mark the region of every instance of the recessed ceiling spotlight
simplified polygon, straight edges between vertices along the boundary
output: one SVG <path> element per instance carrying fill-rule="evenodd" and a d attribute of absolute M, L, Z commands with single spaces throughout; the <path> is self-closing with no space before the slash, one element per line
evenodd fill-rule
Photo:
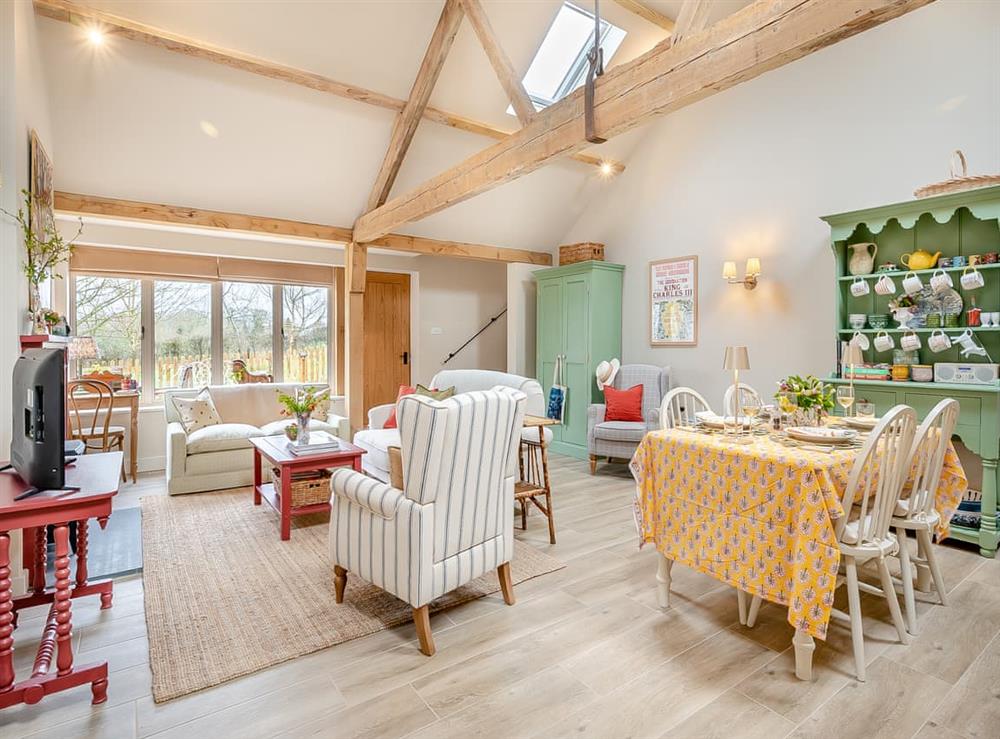
<path fill-rule="evenodd" d="M 211 122 L 203 119 L 200 123 L 200 128 L 204 134 L 214 139 L 219 137 L 220 133 L 216 126 Z"/>
<path fill-rule="evenodd" d="M 600 174 L 605 177 L 611 177 L 615 172 L 615 167 L 609 162 L 605 161 L 600 164 Z"/>
<path fill-rule="evenodd" d="M 98 46 L 102 45 L 105 39 L 105 35 L 101 29 L 97 27 L 92 27 L 87 31 L 87 36 L 89 40 L 94 46 Z"/>

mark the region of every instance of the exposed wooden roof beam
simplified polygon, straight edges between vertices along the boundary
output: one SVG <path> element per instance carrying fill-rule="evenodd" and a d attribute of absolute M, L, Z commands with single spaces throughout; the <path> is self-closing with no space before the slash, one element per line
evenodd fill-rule
<path fill-rule="evenodd" d="M 63 0 L 34 0 L 35 13 L 44 17 L 76 25 L 98 25 L 105 33 L 254 74 L 298 85 L 358 102 L 401 112 L 407 102 L 363 87 L 341 82 L 321 75 L 222 47 Z M 512 133 L 492 125 L 428 106 L 422 115 L 427 119 L 443 125 L 501 140 L 506 138 Z M 605 158 L 577 152 L 571 158 L 591 166 L 599 166 L 605 163 Z M 622 171 L 625 165 L 608 159 L 615 171 Z"/>
<path fill-rule="evenodd" d="M 649 22 L 662 28 L 667 31 L 672 33 L 674 29 L 674 21 L 664 15 L 642 3 L 637 0 L 614 0 L 618 5 Z"/>
<path fill-rule="evenodd" d="M 487 16 L 479 0 L 461 0 L 471 24 L 518 118 L 522 125 L 528 123 L 535 114 L 535 108 L 519 76 L 498 40 Z"/>
<path fill-rule="evenodd" d="M 672 43 L 678 43 L 685 37 L 700 32 L 706 27 L 711 7 L 708 0 L 685 0 L 680 9 L 673 33 Z"/>
<path fill-rule="evenodd" d="M 345 244 L 351 244 L 351 228 L 309 223 L 291 220 L 119 199 L 57 191 L 55 195 L 55 211 L 80 216 L 95 216 L 121 220 L 279 236 Z M 421 254 L 504 262 L 520 262 L 547 266 L 553 262 L 550 253 L 441 240 L 401 234 L 389 234 L 370 242 L 368 246 Z"/>
<path fill-rule="evenodd" d="M 933 0 L 759 0 L 716 23 L 709 31 L 689 37 L 685 44 L 661 44 L 629 63 L 614 67 L 596 81 L 595 114 L 598 134 L 608 139 L 641 124 L 654 116 L 676 110 L 922 6 Z M 538 113 L 531 123 L 501 142 L 475 155 L 358 219 L 354 231 L 355 241 L 367 242 L 411 221 L 418 220 L 496 186 L 528 174 L 552 159 L 585 147 L 583 89 L 579 90 Z"/>
<path fill-rule="evenodd" d="M 389 144 L 368 200 L 366 210 L 374 209 L 385 202 L 388 197 L 410 145 L 459 28 L 464 12 L 460 0 L 445 0 L 444 6 L 411 89 L 409 97 L 394 123 Z"/>

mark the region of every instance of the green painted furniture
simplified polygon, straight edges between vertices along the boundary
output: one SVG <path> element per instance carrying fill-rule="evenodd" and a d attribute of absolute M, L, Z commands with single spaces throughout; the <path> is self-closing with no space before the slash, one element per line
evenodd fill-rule
<path fill-rule="evenodd" d="M 866 296 L 854 297 L 848 289 L 854 278 L 848 271 L 848 249 L 851 244 L 872 242 L 879 246 L 875 264 L 891 261 L 901 265 L 900 255 L 919 249 L 947 256 L 981 254 L 1000 251 L 1000 187 L 991 187 L 824 217 L 831 228 L 836 267 L 838 365 L 842 341 L 849 340 L 855 331 L 848 326 L 848 313 L 887 313 L 890 297 L 877 295 L 873 289 Z M 955 435 L 983 460 L 982 517 L 979 530 L 952 525 L 951 537 L 977 544 L 983 556 L 994 557 L 1000 540 L 997 515 L 998 461 L 1000 454 L 1000 385 L 983 385 L 855 380 L 855 397 L 874 401 L 879 414 L 900 403 L 912 406 L 922 418 L 942 397 L 955 397 L 962 407 Z M 986 285 L 970 294 L 958 285 L 963 267 L 947 269 L 968 307 L 970 295 L 975 295 L 977 305 L 985 311 L 1000 311 L 1000 264 L 978 265 Z M 916 330 L 921 339 L 920 362 L 927 365 L 937 362 L 986 363 L 986 357 L 961 358 L 956 347 L 935 354 L 926 345 L 931 329 L 925 328 Z M 994 363 L 1000 360 L 1000 328 L 973 328 L 976 340 L 985 347 Z M 873 347 L 864 353 L 867 362 L 892 363 L 892 352 L 880 352 Z M 957 329 L 944 329 L 952 338 L 967 328 L 964 314 Z M 901 282 L 906 270 L 889 272 L 901 294 Z M 917 270 L 925 285 L 934 270 Z M 901 329 L 888 329 L 898 347 Z M 864 276 L 872 288 L 878 274 Z M 872 339 L 877 331 L 868 327 L 862 331 Z M 829 381 L 841 384 L 849 382 L 836 375 Z"/>
<path fill-rule="evenodd" d="M 596 261 L 586 261 L 574 264 L 540 270 L 533 273 L 537 286 L 536 370 L 547 400 L 552 383 L 556 357 L 564 355 L 563 384 L 567 386 L 567 399 L 562 425 L 550 427 L 553 432 L 552 451 L 583 459 L 587 458 L 587 408 L 593 402 L 604 402 L 595 382 L 595 368 L 600 361 L 621 356 L 622 279 L 624 266 Z"/>

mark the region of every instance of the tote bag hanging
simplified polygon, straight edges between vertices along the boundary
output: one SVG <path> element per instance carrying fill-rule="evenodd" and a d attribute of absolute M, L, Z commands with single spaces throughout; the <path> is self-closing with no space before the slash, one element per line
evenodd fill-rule
<path fill-rule="evenodd" d="M 551 419 L 557 420 L 561 423 L 563 420 L 567 391 L 567 387 L 561 383 L 564 381 L 562 376 L 563 372 L 563 367 L 564 355 L 557 355 L 555 363 L 553 381 L 549 395 L 547 411 L 547 417 Z"/>

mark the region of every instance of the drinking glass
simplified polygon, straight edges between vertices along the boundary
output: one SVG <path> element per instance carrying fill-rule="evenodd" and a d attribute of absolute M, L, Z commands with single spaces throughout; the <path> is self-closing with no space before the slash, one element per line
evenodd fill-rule
<path fill-rule="evenodd" d="M 875 406 L 873 402 L 866 400 L 858 400 L 855 405 L 855 410 L 857 418 L 873 418 L 875 414 Z"/>
<path fill-rule="evenodd" d="M 853 388 L 848 385 L 843 386 L 838 386 L 836 390 L 836 398 L 838 403 L 844 410 L 845 417 L 850 415 L 849 410 L 855 401 L 854 392 Z"/>

